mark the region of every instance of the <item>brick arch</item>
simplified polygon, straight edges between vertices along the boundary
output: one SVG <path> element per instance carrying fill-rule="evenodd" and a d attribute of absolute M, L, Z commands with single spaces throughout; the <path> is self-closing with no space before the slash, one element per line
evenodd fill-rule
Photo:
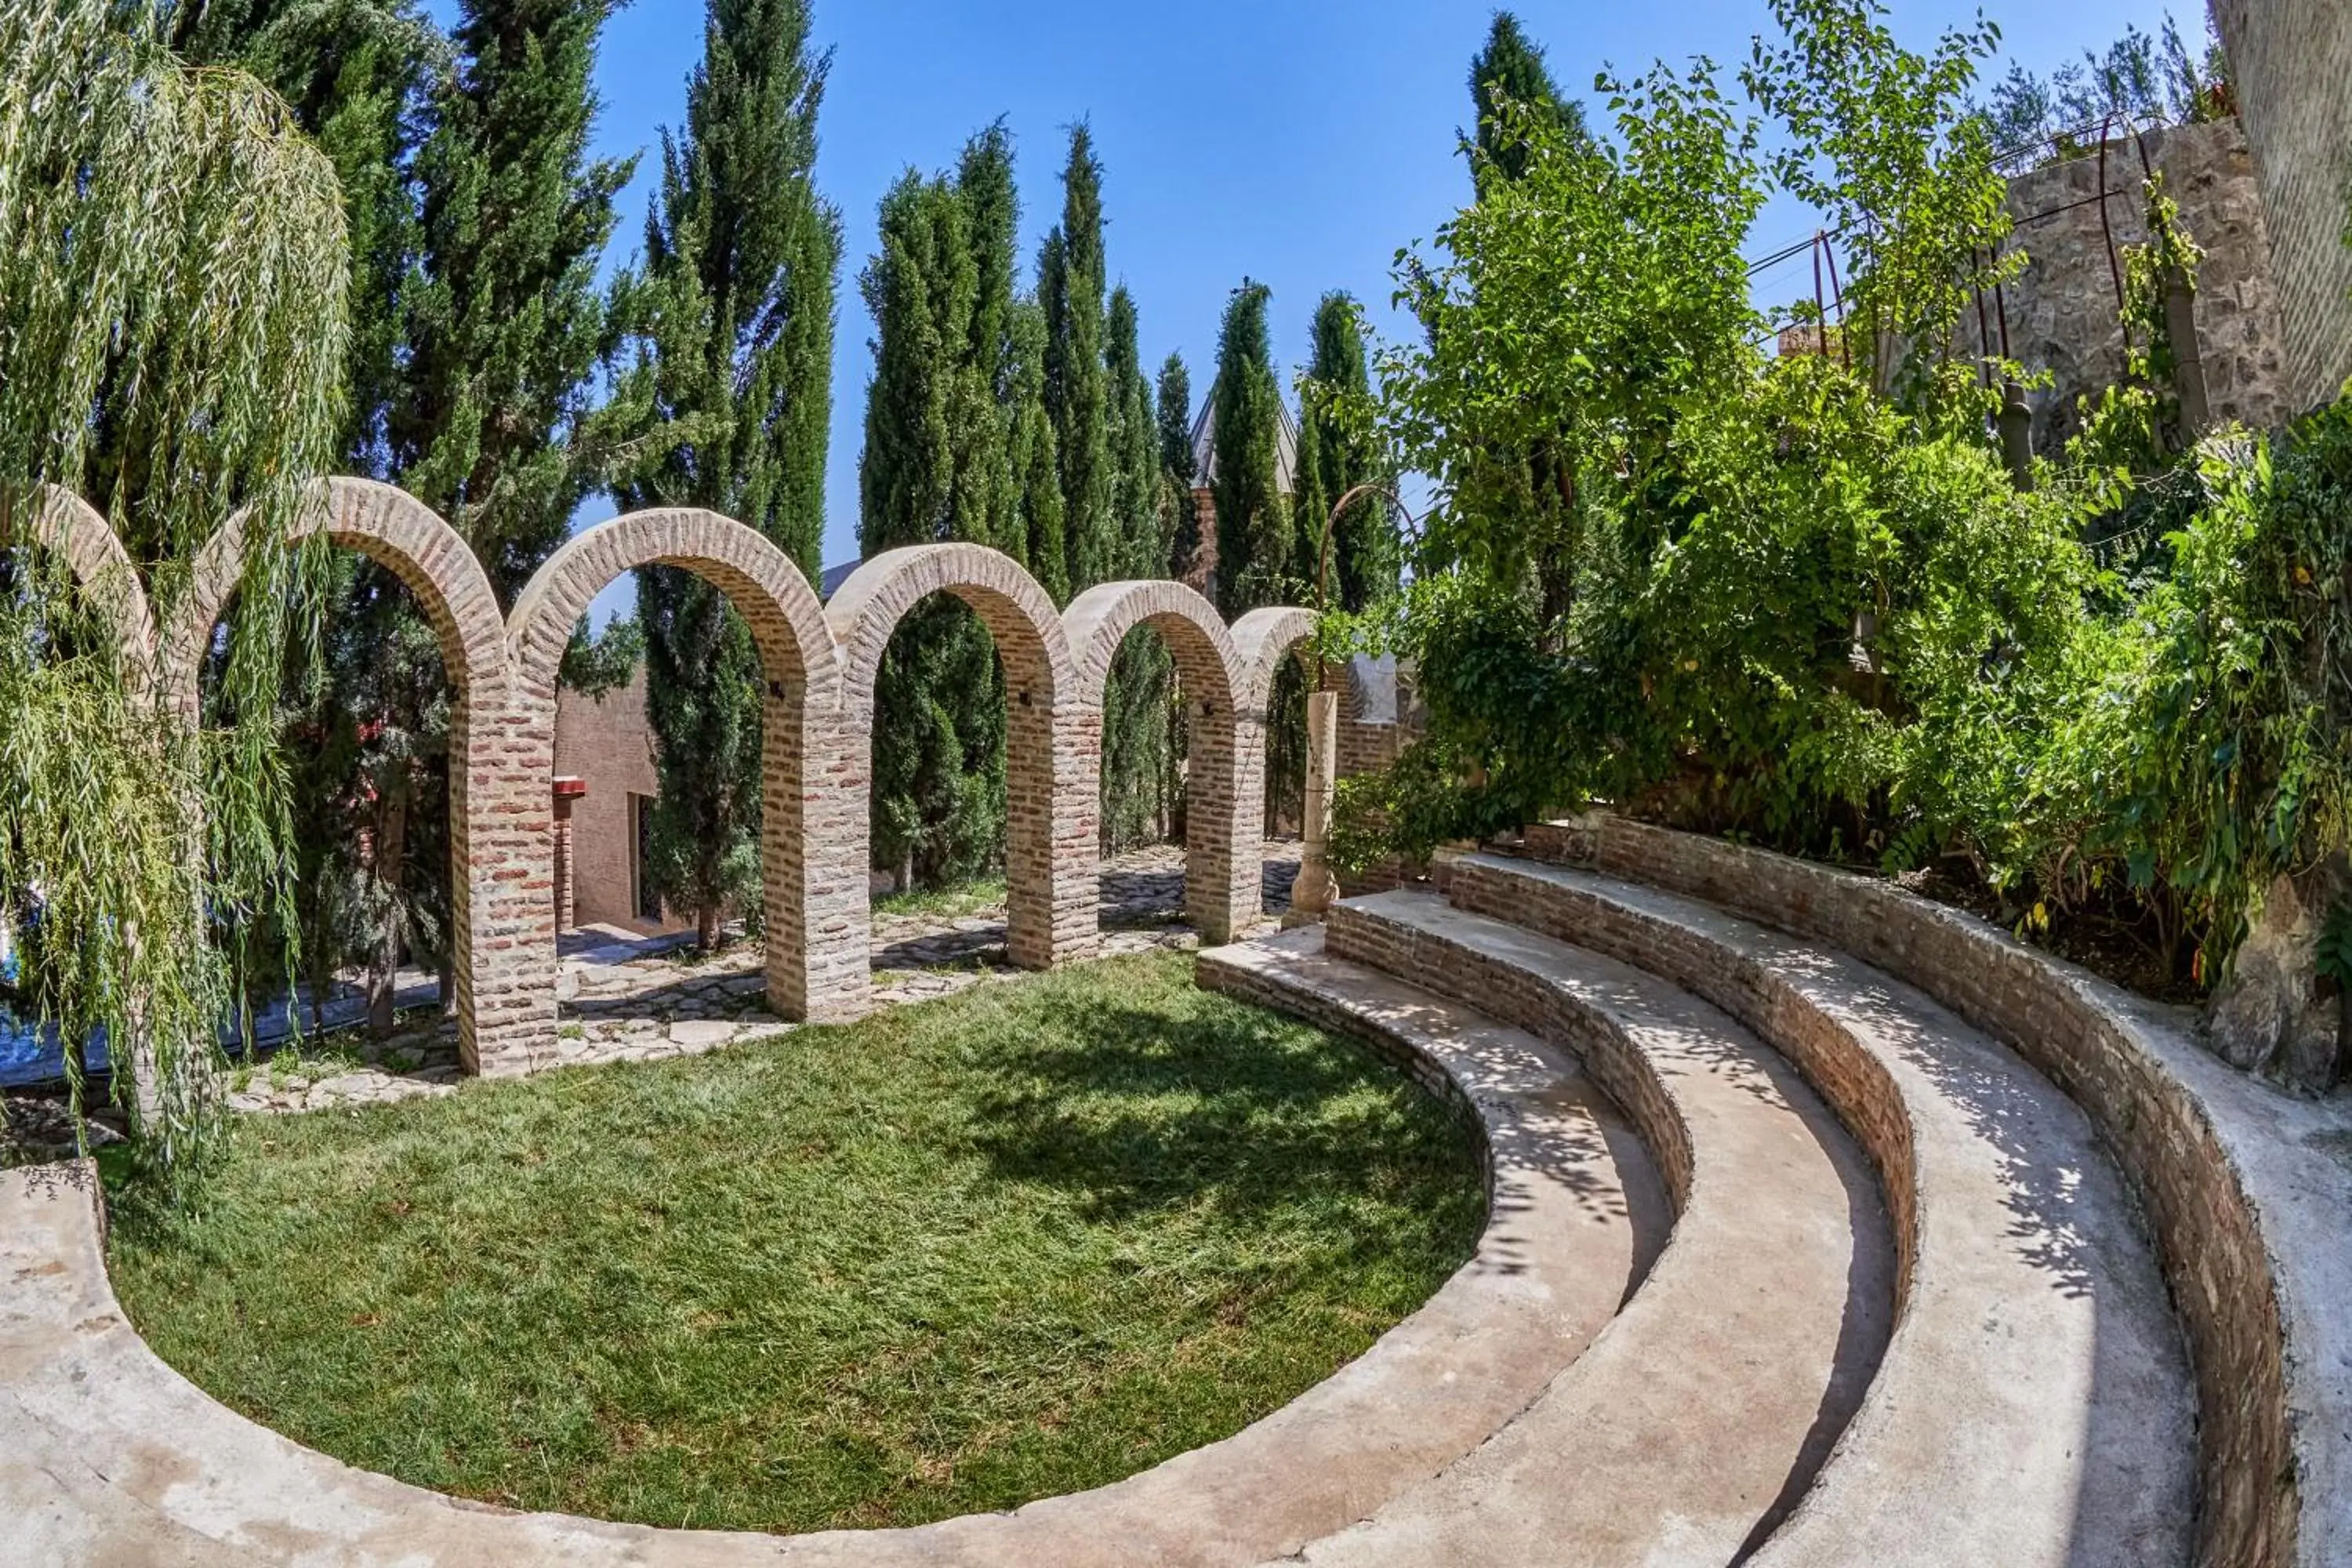
<path fill-rule="evenodd" d="M 42 489 L 30 521 L 29 536 L 35 543 L 58 556 L 115 640 L 133 698 L 142 698 L 152 689 L 156 677 L 157 629 L 151 604 L 138 573 L 110 521 L 77 494 L 54 485 Z"/>
<path fill-rule="evenodd" d="M 545 824 L 505 810 L 528 780 L 506 738 L 512 689 L 502 619 L 489 579 L 463 537 L 424 503 L 392 485 L 340 477 L 320 483 L 289 532 L 290 541 L 322 536 L 389 569 L 411 591 L 433 628 L 453 688 L 449 762 L 452 947 L 461 1057 L 470 1070 L 513 1071 L 516 1043 L 554 1035 L 553 952 L 541 973 L 532 952 L 520 943 L 533 897 L 551 897 L 551 882 L 531 879 L 529 868 L 545 865 Z M 201 551 L 189 591 L 170 620 L 162 663 L 166 709 L 192 724 L 201 720 L 199 676 L 219 617 L 242 577 L 249 544 L 250 511 L 233 516 Z"/>
<path fill-rule="evenodd" d="M 1297 651 L 1317 630 L 1318 617 L 1313 611 L 1298 607 L 1278 606 L 1251 610 L 1234 624 L 1231 635 L 1243 668 L 1236 692 L 1236 705 L 1263 718 L 1276 677 L 1284 658 Z"/>
<path fill-rule="evenodd" d="M 595 595 L 625 571 L 657 563 L 692 572 L 722 591 L 752 632 L 763 671 L 762 858 L 766 973 L 770 1006 L 786 1017 L 831 1016 L 855 1012 L 866 1000 L 867 949 L 863 907 L 849 909 L 845 890 L 865 888 L 862 846 L 844 842 L 837 767 L 840 661 L 821 601 L 795 564 L 771 541 L 742 524 L 706 510 L 667 509 L 634 512 L 583 531 L 551 557 L 526 586 L 509 618 L 508 642 L 515 672 L 516 741 L 529 749 L 538 784 L 522 805 L 551 815 L 557 675 L 571 632 Z M 531 932 L 551 974 L 555 965 L 554 911 L 550 899 L 545 933 Z"/>
<path fill-rule="evenodd" d="M 1255 875 L 1235 878 L 1236 915 L 1254 921 L 1262 911 L 1262 879 L 1268 718 L 1267 710 L 1275 679 L 1285 659 L 1304 651 L 1318 623 L 1314 611 L 1280 605 L 1250 611 L 1233 625 L 1233 637 L 1242 673 L 1238 680 L 1234 725 L 1235 796 L 1234 835 L 1237 856 L 1244 854 Z"/>
<path fill-rule="evenodd" d="M 894 549 L 861 564 L 828 603 L 825 616 L 842 656 L 842 747 L 855 772 L 850 837 L 861 856 L 870 855 L 871 731 L 875 722 L 875 685 L 881 658 L 895 627 L 916 605 L 934 593 L 948 592 L 970 605 L 989 630 L 1005 670 L 1007 691 L 1007 814 L 1008 954 L 1017 965 L 1041 969 L 1093 952 L 1097 935 L 1099 709 L 1086 704 L 1061 617 L 1043 588 L 1013 558 L 976 544 L 945 543 Z M 862 877 L 856 898 L 862 930 L 868 904 Z"/>
<path fill-rule="evenodd" d="M 1113 659 L 1126 637 L 1139 625 L 1151 626 L 1167 644 L 1177 666 L 1186 710 L 1188 745 L 1186 767 L 1186 906 L 1188 917 L 1208 944 L 1223 943 L 1255 921 L 1261 908 L 1262 847 L 1253 829 L 1236 815 L 1240 759 L 1236 695 L 1244 676 L 1244 664 L 1223 620 L 1201 594 L 1171 581 L 1132 581 L 1100 584 L 1076 598 L 1063 616 L 1096 740 L 1086 754 L 1099 759 L 1102 698 Z"/>
<path fill-rule="evenodd" d="M 312 499 L 289 531 L 289 543 L 320 534 L 337 546 L 355 551 L 393 573 L 415 598 L 434 630 L 459 701 L 502 703 L 507 681 L 504 626 L 489 580 L 462 536 L 423 502 L 395 487 L 372 480 L 337 477 L 312 487 Z M 200 673 L 217 623 L 245 571 L 251 511 L 234 514 L 199 552 L 190 590 L 172 617 L 163 650 L 164 697 L 172 710 L 193 720 L 198 713 Z"/>

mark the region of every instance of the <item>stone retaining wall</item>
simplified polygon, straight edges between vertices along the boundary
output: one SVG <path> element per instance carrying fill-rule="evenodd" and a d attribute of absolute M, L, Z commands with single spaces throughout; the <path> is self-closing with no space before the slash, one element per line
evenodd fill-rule
<path fill-rule="evenodd" d="M 2341 1237 L 2352 1200 L 2352 1128 L 2346 1101 L 2316 1107 L 2263 1088 L 2199 1051 L 2181 1020 L 1967 916 L 1879 880 L 1723 842 L 1608 817 L 1530 833 L 1530 853 L 1685 894 L 1843 950 L 1920 988 L 2013 1048 L 2084 1107 L 2133 1187 L 2149 1221 L 2196 1369 L 2201 1419 L 2200 1563 L 2310 1568 L 2352 1561 L 2352 1267 Z"/>

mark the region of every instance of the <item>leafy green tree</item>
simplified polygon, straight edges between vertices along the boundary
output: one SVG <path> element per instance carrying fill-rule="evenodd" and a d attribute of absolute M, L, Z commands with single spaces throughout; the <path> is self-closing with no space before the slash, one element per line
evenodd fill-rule
<path fill-rule="evenodd" d="M 1323 561 L 1322 531 L 1328 519 L 1331 529 L 1329 573 L 1332 603 L 1354 614 L 1395 592 L 1401 573 L 1400 544 L 1389 501 L 1379 494 L 1360 497 L 1335 521 L 1328 514 L 1357 486 L 1386 479 L 1372 442 L 1358 422 L 1372 408 L 1369 366 L 1360 308 L 1348 293 L 1335 292 L 1324 296 L 1314 321 L 1312 352 L 1302 386 L 1296 504 L 1303 550 L 1299 576 L 1319 585 Z"/>
<path fill-rule="evenodd" d="M 1216 516 L 1215 602 L 1229 620 L 1252 608 L 1283 602 L 1291 587 L 1296 554 L 1288 497 L 1281 491 L 1278 466 L 1281 396 L 1273 366 L 1268 312 L 1270 289 L 1247 279 L 1232 294 L 1221 325 L 1217 373 L 1210 396 L 1213 464 L 1209 484 Z"/>
<path fill-rule="evenodd" d="M 1018 552 L 1051 597 L 1060 604 L 1069 597 L 1065 504 L 1061 486 L 1061 468 L 1055 430 L 1045 399 L 1047 329 L 1045 311 L 1034 299 L 1017 301 L 1013 319 L 1013 373 L 1009 384 L 1009 461 L 1018 485 L 1018 525 L 1013 537 L 1026 548 Z"/>
<path fill-rule="evenodd" d="M 1065 169 L 1063 217 L 1040 250 L 1038 293 L 1046 319 L 1045 392 L 1061 462 L 1069 584 L 1073 593 L 1107 579 L 1118 551 L 1113 462 L 1108 445 L 1112 410 L 1105 361 L 1105 268 L 1101 198 L 1102 169 L 1086 123 L 1072 128 Z"/>
<path fill-rule="evenodd" d="M 1494 15 L 1486 44 L 1472 61 L 1468 79 L 1476 128 L 1470 139 L 1479 153 L 1473 161 L 1474 179 L 1482 182 L 1490 177 L 1515 179 L 1524 176 L 1530 154 L 1527 134 L 1495 114 L 1498 102 L 1520 105 L 1546 126 L 1581 135 L 1584 126 L 1581 105 L 1562 91 L 1549 69 L 1543 49 L 1528 37 L 1517 17 L 1507 10 Z"/>
<path fill-rule="evenodd" d="M 254 963 L 256 933 L 289 931 L 290 832 L 277 703 L 285 649 L 316 607 L 314 557 L 283 547 L 310 481 L 334 462 L 341 436 L 341 384 L 348 366 L 346 226 L 331 162 L 296 132 L 286 105 L 242 71 L 186 69 L 169 53 L 154 16 L 93 0 L 46 0 L 0 10 L 0 915 L 16 958 L 0 1005 L 77 1044 L 65 1056 L 77 1115 L 81 1104 L 80 1041 L 107 1031 L 116 1097 L 131 1111 L 144 1152 L 168 1170 L 184 1170 L 216 1112 L 216 1031 L 232 1005 L 229 950 Z M 95 608 L 141 586 L 164 618 L 181 605 L 197 553 L 235 508 L 257 511 L 201 741 L 160 720 L 141 673 L 125 666 Z M 89 498 L 124 547 L 136 584 L 106 574 L 85 591 L 32 538 L 55 491 Z"/>
<path fill-rule="evenodd" d="M 639 337 L 606 419 L 625 423 L 648 456 L 622 468 L 614 489 L 624 507 L 699 506 L 733 517 L 776 542 L 813 580 L 819 571 L 840 222 L 814 185 L 817 121 L 830 59 L 812 47 L 807 0 L 711 0 L 703 59 L 688 84 L 685 131 L 663 136 L 662 181 L 647 217 L 644 264 L 619 292 Z M 719 589 L 685 572 L 653 566 L 636 575 L 659 783 L 650 869 L 660 897 L 694 913 L 700 945 L 712 946 L 727 903 L 749 905 L 757 881 L 761 750 L 761 668 L 750 631 Z"/>

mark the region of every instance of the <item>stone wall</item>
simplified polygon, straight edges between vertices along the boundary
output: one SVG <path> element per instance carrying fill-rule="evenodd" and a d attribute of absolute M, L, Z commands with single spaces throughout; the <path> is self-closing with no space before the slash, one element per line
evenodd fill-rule
<path fill-rule="evenodd" d="M 2333 399 L 2352 375 L 2352 251 L 2344 241 L 2352 198 L 2352 6 L 2344 0 L 2211 0 L 2212 14 L 2223 39 L 2260 181 L 2285 332 L 2284 396 L 2298 411 Z"/>
<path fill-rule="evenodd" d="M 2008 202 L 2017 245 L 2030 258 L 2021 276 L 1966 313 L 1960 330 L 1969 353 L 2000 352 L 2005 316 L 2010 355 L 2031 370 L 2052 372 L 2054 384 L 2031 393 L 2036 449 L 2048 453 L 2079 428 L 2076 401 L 2122 381 L 2126 350 L 2117 299 L 2123 247 L 2147 240 L 2142 185 L 2149 171 L 2159 172 L 2189 232 L 2204 252 L 2193 310 L 2211 416 L 2264 427 L 2283 421 L 2295 409 L 2263 205 L 2244 128 L 2233 118 L 2210 123 L 2159 129 L 2107 142 L 2103 164 L 2097 150 L 2021 175 L 2011 181 Z"/>

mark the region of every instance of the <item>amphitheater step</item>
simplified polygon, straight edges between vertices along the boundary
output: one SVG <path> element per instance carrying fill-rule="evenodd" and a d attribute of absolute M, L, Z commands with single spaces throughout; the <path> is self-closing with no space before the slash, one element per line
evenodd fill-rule
<path fill-rule="evenodd" d="M 1643 1131 L 1677 1200 L 1673 1240 L 1640 1291 L 1607 1331 L 1520 1415 L 1475 1453 L 1352 1529 L 1311 1545 L 1296 1560 L 1328 1565 L 1485 1564 L 1723 1565 L 1768 1531 L 1810 1481 L 1866 1386 L 1892 1318 L 1894 1246 L 1869 1164 L 1788 1063 L 1714 1008 L 1628 966 L 1412 892 L 1347 901 L 1329 918 L 1330 950 L 1455 997 L 1580 1052 L 1589 1071 Z"/>
<path fill-rule="evenodd" d="M 1798 1568 L 1916 1568 L 1978 1562 L 2022 1568 L 2140 1568 L 2190 1561 L 2196 1454 L 2195 1398 L 2179 1334 L 2137 1215 L 2081 1110 L 2044 1078 L 1927 996 L 1827 946 L 1759 927 L 1696 900 L 1579 871 L 1473 854 L 1449 865 L 1450 900 L 1632 963 L 1722 1007 L 1786 1052 L 1873 1155 L 1888 1195 L 1904 1268 L 1898 1324 L 1867 1397 L 1811 1492 L 1753 1563 Z"/>

